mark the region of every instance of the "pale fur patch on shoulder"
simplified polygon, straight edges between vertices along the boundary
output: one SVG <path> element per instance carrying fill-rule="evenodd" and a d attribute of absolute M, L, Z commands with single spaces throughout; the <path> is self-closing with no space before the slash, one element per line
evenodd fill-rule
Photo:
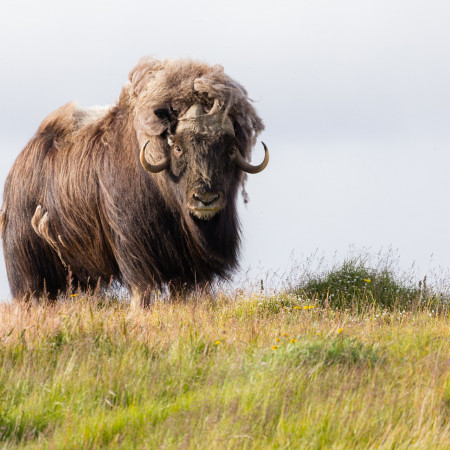
<path fill-rule="evenodd" d="M 6 208 L 4 207 L 6 206 L 5 204 L 0 212 L 0 236 L 3 236 L 4 232 L 4 228 L 6 217 L 6 211 L 5 213 Z"/>
<path fill-rule="evenodd" d="M 33 216 L 31 220 L 31 224 L 33 228 L 37 235 L 44 239 L 56 252 L 62 263 L 66 268 L 67 266 L 62 257 L 58 244 L 55 239 L 54 239 L 50 230 L 50 222 L 48 212 L 44 211 L 41 205 L 38 205 Z M 60 235 L 58 235 L 59 242 L 64 245 Z"/>
<path fill-rule="evenodd" d="M 105 105 L 101 106 L 97 105 L 92 107 L 86 108 L 77 108 L 74 114 L 75 124 L 75 128 L 81 128 L 97 121 L 101 119 L 106 116 L 110 109 L 112 105 Z"/>

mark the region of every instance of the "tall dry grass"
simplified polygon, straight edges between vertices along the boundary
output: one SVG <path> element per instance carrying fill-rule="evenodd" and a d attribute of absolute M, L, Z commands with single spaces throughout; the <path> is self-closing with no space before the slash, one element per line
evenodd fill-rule
<path fill-rule="evenodd" d="M 131 310 L 126 302 L 79 296 L 70 297 L 54 305 L 0 305 L 0 441 L 5 447 L 92 448 L 104 447 L 143 448 L 450 448 L 450 336 L 448 308 L 385 309 L 372 305 L 366 308 L 334 308 L 293 293 L 281 291 L 273 294 L 240 294 L 220 293 L 195 297 L 183 302 L 157 302 L 147 310 Z"/>

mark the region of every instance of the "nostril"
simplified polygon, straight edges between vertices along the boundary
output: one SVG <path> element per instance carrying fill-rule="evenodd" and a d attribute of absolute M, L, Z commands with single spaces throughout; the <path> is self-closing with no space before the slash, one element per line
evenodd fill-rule
<path fill-rule="evenodd" d="M 194 192 L 193 197 L 195 200 L 200 202 L 206 206 L 211 204 L 218 200 L 220 196 L 220 194 L 216 193 L 195 193 Z"/>

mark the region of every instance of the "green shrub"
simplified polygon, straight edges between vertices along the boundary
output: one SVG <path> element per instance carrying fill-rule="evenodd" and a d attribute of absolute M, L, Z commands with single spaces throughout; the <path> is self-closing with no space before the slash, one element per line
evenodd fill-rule
<path fill-rule="evenodd" d="M 331 269 L 318 274 L 309 275 L 294 289 L 294 293 L 301 296 L 312 297 L 317 301 L 333 307 L 342 307 L 351 306 L 359 308 L 371 305 L 386 308 L 409 308 L 413 305 L 417 306 L 432 300 L 436 300 L 437 296 L 429 291 L 426 286 L 426 282 L 420 282 L 418 286 L 400 278 L 390 267 L 373 268 L 369 266 L 364 258 L 360 258 L 349 259 Z"/>

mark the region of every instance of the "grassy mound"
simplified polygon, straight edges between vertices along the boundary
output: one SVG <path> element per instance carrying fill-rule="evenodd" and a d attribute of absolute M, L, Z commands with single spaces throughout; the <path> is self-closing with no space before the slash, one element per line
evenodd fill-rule
<path fill-rule="evenodd" d="M 366 257 L 357 257 L 346 260 L 321 273 L 306 276 L 293 290 L 295 294 L 308 298 L 313 298 L 317 301 L 335 308 L 352 307 L 360 310 L 369 307 L 410 310 L 426 307 L 427 309 L 442 308 L 448 305 L 448 296 L 427 286 L 426 277 L 417 284 L 415 284 L 404 276 L 400 277 L 392 267 L 386 266 L 371 267 Z"/>

